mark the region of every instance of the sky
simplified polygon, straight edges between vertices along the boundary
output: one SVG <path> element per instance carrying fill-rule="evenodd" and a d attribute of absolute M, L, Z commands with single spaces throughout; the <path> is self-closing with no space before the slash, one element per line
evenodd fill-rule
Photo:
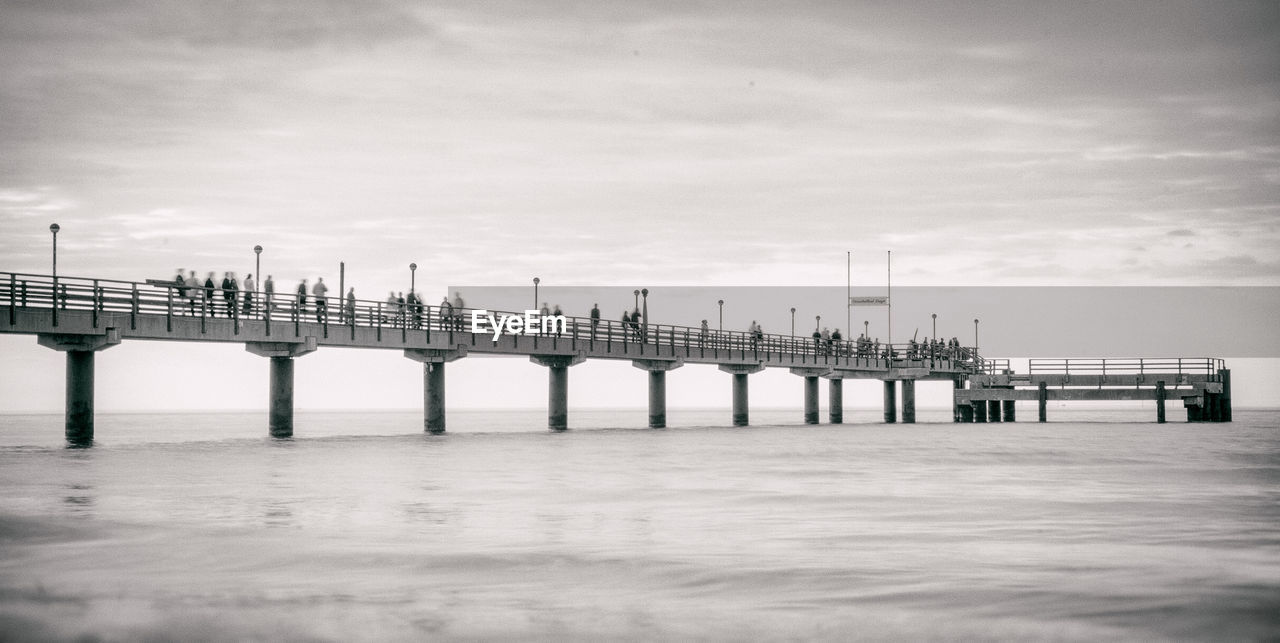
<path fill-rule="evenodd" d="M 59 222 L 59 273 L 133 280 L 170 277 L 175 269 L 253 272 L 253 245 L 264 245 L 262 269 L 282 285 L 317 276 L 336 281 L 339 260 L 362 298 L 407 288 L 407 265 L 418 263 L 417 284 L 430 295 L 457 284 L 515 285 L 538 275 L 546 284 L 736 286 L 841 285 L 850 250 L 855 284 L 880 284 L 885 250 L 895 251 L 895 284 L 925 286 L 1280 285 L 1280 6 L 1273 2 L 794 2 L 341 2 L 310 0 L 239 2 L 0 2 L 0 270 L 48 273 L 51 222 Z M 30 338 L 0 338 L 0 356 L 28 359 Z M 0 384 L 10 400 L 24 390 L 12 375 Z"/>

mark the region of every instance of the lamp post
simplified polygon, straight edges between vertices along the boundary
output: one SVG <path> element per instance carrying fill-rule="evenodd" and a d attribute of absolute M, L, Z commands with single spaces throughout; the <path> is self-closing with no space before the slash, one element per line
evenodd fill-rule
<path fill-rule="evenodd" d="M 411 273 L 411 283 L 410 294 L 413 294 L 415 289 L 416 283 L 416 272 L 417 264 L 412 262 L 409 266 Z"/>
<path fill-rule="evenodd" d="M 56 240 L 60 227 L 57 223 L 53 223 L 48 227 L 52 234 L 52 274 L 55 282 L 57 278 L 57 249 Z"/>
<path fill-rule="evenodd" d="M 260 283 L 263 279 L 260 268 L 260 258 L 263 248 L 261 245 L 255 245 L 253 249 L 255 256 L 255 275 L 257 275 L 254 281 L 253 297 L 259 306 L 263 306 L 263 311 L 268 309 L 264 306 L 265 302 L 259 301 L 258 292 Z"/>
<path fill-rule="evenodd" d="M 641 289 L 641 294 L 644 299 L 642 313 L 642 331 L 647 337 L 648 310 L 647 312 L 647 296 L 649 292 L 647 288 Z"/>
<path fill-rule="evenodd" d="M 540 282 L 539 278 L 535 276 L 532 281 L 534 285 L 534 295 L 535 299 L 533 309 L 536 310 L 538 309 L 538 286 Z"/>
<path fill-rule="evenodd" d="M 933 312 L 932 316 L 933 330 L 932 337 L 933 335 L 933 342 L 936 343 L 936 324 L 937 314 Z"/>
<path fill-rule="evenodd" d="M 822 316 L 818 315 L 814 317 L 816 321 L 815 327 L 815 331 L 821 330 L 820 329 L 820 321 L 821 317 Z"/>
<path fill-rule="evenodd" d="M 635 295 L 635 302 L 634 309 L 637 310 L 639 309 L 639 300 L 640 290 L 636 289 L 633 294 Z"/>
<path fill-rule="evenodd" d="M 58 288 L 57 267 L 57 251 L 56 240 L 60 227 L 57 223 L 53 223 L 48 227 L 52 234 L 52 268 L 53 290 L 51 294 L 51 306 L 53 310 L 53 322 L 56 327 L 58 321 L 57 312 L 57 292 Z"/>
<path fill-rule="evenodd" d="M 974 355 L 976 360 L 978 349 L 978 333 L 979 319 L 975 317 L 974 322 L 975 330 L 975 334 Z"/>
<path fill-rule="evenodd" d="M 864 337 L 868 339 L 869 341 L 869 321 L 864 320 Z"/>
<path fill-rule="evenodd" d="M 790 310 L 791 316 L 791 335 L 795 337 L 795 318 L 796 308 L 791 306 Z"/>
<path fill-rule="evenodd" d="M 721 300 L 718 300 L 719 312 L 719 330 L 723 332 L 723 306 L 725 302 L 722 298 Z"/>

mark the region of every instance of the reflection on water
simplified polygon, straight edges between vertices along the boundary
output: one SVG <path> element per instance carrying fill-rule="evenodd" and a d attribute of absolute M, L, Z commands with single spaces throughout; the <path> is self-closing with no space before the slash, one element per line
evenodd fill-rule
<path fill-rule="evenodd" d="M 103 417 L 95 449 L 70 451 L 55 444 L 0 447 L 0 629 L 18 638 L 417 639 L 421 638 L 1010 639 L 1260 639 L 1280 637 L 1280 424 L 1275 413 L 1242 412 L 1232 425 L 1183 425 L 1117 424 L 1111 415 L 1045 425 L 876 425 L 874 413 L 849 413 L 849 426 L 797 426 L 793 414 L 762 411 L 751 428 L 713 428 L 724 413 L 684 413 L 684 429 L 543 431 L 540 413 L 457 414 L 460 431 L 424 439 L 418 414 L 310 415 L 293 441 L 266 440 L 258 415 Z M 32 444 L 45 426 L 0 419 L 0 443 Z M 582 414 L 596 426 L 639 425 L 644 411 Z"/>

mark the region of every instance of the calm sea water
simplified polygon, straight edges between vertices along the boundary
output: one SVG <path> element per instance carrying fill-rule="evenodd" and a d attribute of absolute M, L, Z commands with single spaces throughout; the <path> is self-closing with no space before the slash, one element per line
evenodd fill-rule
<path fill-rule="evenodd" d="M 294 440 L 265 439 L 265 414 L 101 415 L 94 449 L 62 449 L 60 416 L 0 417 L 0 640 L 69 640 L 772 639 L 1274 639 L 1280 636 L 1280 413 L 1239 411 L 1233 424 L 1150 424 L 1154 412 L 1054 411 L 1053 423 L 965 425 L 942 422 L 948 412 L 920 412 L 927 424 L 883 426 L 874 412 L 851 412 L 846 426 L 798 425 L 799 411 L 754 411 L 752 428 L 727 428 L 728 411 L 671 411 L 672 429 L 642 430 L 644 411 L 573 411 L 569 433 L 547 433 L 543 412 L 452 412 L 447 436 L 423 435 L 420 413 L 300 413 Z"/>

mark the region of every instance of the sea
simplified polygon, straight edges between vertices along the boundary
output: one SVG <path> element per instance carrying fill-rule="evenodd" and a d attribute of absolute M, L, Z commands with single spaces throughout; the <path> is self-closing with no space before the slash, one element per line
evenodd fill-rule
<path fill-rule="evenodd" d="M 266 413 L 99 414 L 93 448 L 65 448 L 60 415 L 0 415 L 0 641 L 414 641 L 427 640 L 660 641 L 887 640 L 1280 640 L 1280 412 L 1239 410 L 1230 424 L 1154 423 L 1153 409 L 1050 409 L 1050 423 L 1036 423 L 1032 405 L 1018 423 L 952 424 L 947 409 L 921 410 L 917 424 L 883 424 L 878 411 L 847 411 L 844 425 L 803 425 L 799 409 L 752 410 L 752 427 L 730 427 L 728 409 L 669 411 L 670 429 L 647 429 L 645 410 L 570 410 L 571 431 L 548 432 L 544 410 L 450 411 L 447 434 L 424 434 L 421 412 L 298 412 L 294 439 L 267 438 Z"/>

